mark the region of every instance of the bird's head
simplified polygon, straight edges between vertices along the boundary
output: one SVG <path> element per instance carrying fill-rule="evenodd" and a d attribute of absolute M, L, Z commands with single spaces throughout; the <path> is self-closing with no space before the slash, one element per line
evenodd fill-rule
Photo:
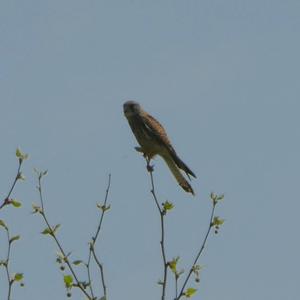
<path fill-rule="evenodd" d="M 140 104 L 134 101 L 128 101 L 123 104 L 123 106 L 124 114 L 127 118 L 135 115 L 139 114 L 141 110 L 141 108 Z"/>

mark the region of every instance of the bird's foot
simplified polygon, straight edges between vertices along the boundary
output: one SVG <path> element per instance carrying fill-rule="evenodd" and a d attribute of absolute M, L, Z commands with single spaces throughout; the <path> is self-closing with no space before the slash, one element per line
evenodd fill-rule
<path fill-rule="evenodd" d="M 137 152 L 144 153 L 142 149 L 142 147 L 137 146 L 135 147 L 134 147 Z"/>
<path fill-rule="evenodd" d="M 151 173 L 152 172 L 154 171 L 154 166 L 152 165 L 149 164 L 151 163 L 147 162 L 147 171 Z"/>

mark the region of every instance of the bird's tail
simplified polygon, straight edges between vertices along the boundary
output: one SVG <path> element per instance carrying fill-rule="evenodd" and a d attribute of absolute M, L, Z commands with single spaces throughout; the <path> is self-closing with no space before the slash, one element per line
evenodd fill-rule
<path fill-rule="evenodd" d="M 176 162 L 174 160 L 170 155 L 164 155 L 163 158 L 175 178 L 180 186 L 187 192 L 191 193 L 191 194 L 195 195 L 193 190 L 191 186 L 181 173 L 178 167 Z"/>
<path fill-rule="evenodd" d="M 172 157 L 174 161 L 178 167 L 179 168 L 185 172 L 189 179 L 190 179 L 190 176 L 188 175 L 194 176 L 192 177 L 196 178 L 196 176 L 186 164 L 180 159 L 175 151 L 172 147 L 170 147 L 169 152 Z"/>

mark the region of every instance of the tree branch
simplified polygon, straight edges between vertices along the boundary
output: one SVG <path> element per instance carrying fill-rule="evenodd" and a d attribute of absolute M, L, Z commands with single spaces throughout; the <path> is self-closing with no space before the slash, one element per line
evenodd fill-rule
<path fill-rule="evenodd" d="M 213 221 L 216 204 L 218 202 L 213 201 L 213 205 L 209 221 L 209 225 L 205 236 L 202 244 L 191 267 L 185 280 L 182 287 L 180 292 L 178 296 L 176 296 L 175 300 L 178 300 L 182 298 L 185 294 L 185 288 L 190 278 L 191 274 L 192 274 L 197 263 L 199 258 L 201 255 L 205 247 L 208 237 L 213 226 Z"/>
<path fill-rule="evenodd" d="M 7 195 L 3 202 L 0 206 L 0 210 L 5 206 L 11 203 L 10 201 L 10 197 L 14 189 L 17 182 L 21 177 L 21 172 L 20 172 L 23 159 L 18 158 L 20 159 L 19 160 L 17 172 L 13 182 Z"/>
<path fill-rule="evenodd" d="M 165 233 L 164 218 L 166 214 L 166 211 L 161 207 L 159 203 L 156 195 L 154 182 L 153 173 L 154 171 L 153 166 L 150 165 L 150 159 L 146 158 L 145 157 L 147 164 L 147 171 L 149 172 L 151 181 L 151 193 L 152 195 L 158 210 L 160 217 L 161 237 L 160 244 L 161 248 L 161 252 L 163 263 L 163 279 L 161 283 L 162 285 L 162 295 L 160 299 L 165 300 L 166 290 L 168 270 L 168 265 L 166 257 L 165 248 Z"/>
<path fill-rule="evenodd" d="M 99 235 L 101 230 L 105 212 L 111 207 L 107 205 L 108 195 L 110 190 L 111 182 L 111 174 L 109 174 L 107 187 L 106 190 L 104 204 L 102 205 L 97 205 L 102 211 L 99 223 L 95 234 L 92 238 L 92 241 L 90 242 L 89 255 L 88 267 L 88 271 L 89 273 L 90 263 L 90 259 L 91 255 L 94 258 L 95 262 L 99 269 L 100 273 L 101 280 L 101 284 L 103 289 L 104 297 L 107 298 L 107 288 L 105 283 L 104 270 L 103 264 L 100 261 L 95 251 L 95 246 L 96 242 L 99 238 Z"/>
<path fill-rule="evenodd" d="M 68 256 L 64 250 L 55 233 L 55 232 L 51 226 L 45 213 L 44 206 L 42 187 L 41 181 L 43 176 L 46 175 L 46 172 L 39 172 L 38 175 L 38 187 L 39 195 L 41 206 L 41 210 L 37 210 L 41 215 L 43 219 L 47 226 L 50 235 L 51 235 L 60 251 L 63 257 L 63 261 L 67 264 L 68 268 L 72 274 L 74 279 L 76 283 L 76 285 L 89 300 L 92 300 L 93 298 L 85 289 L 81 282 L 79 280 L 68 258 Z"/>

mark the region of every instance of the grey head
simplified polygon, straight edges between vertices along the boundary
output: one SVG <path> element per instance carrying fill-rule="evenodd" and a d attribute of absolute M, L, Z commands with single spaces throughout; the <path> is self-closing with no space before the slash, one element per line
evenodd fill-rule
<path fill-rule="evenodd" d="M 139 103 L 131 100 L 130 101 L 126 101 L 123 105 L 123 108 L 124 114 L 127 118 L 138 114 L 140 113 L 142 109 Z"/>

